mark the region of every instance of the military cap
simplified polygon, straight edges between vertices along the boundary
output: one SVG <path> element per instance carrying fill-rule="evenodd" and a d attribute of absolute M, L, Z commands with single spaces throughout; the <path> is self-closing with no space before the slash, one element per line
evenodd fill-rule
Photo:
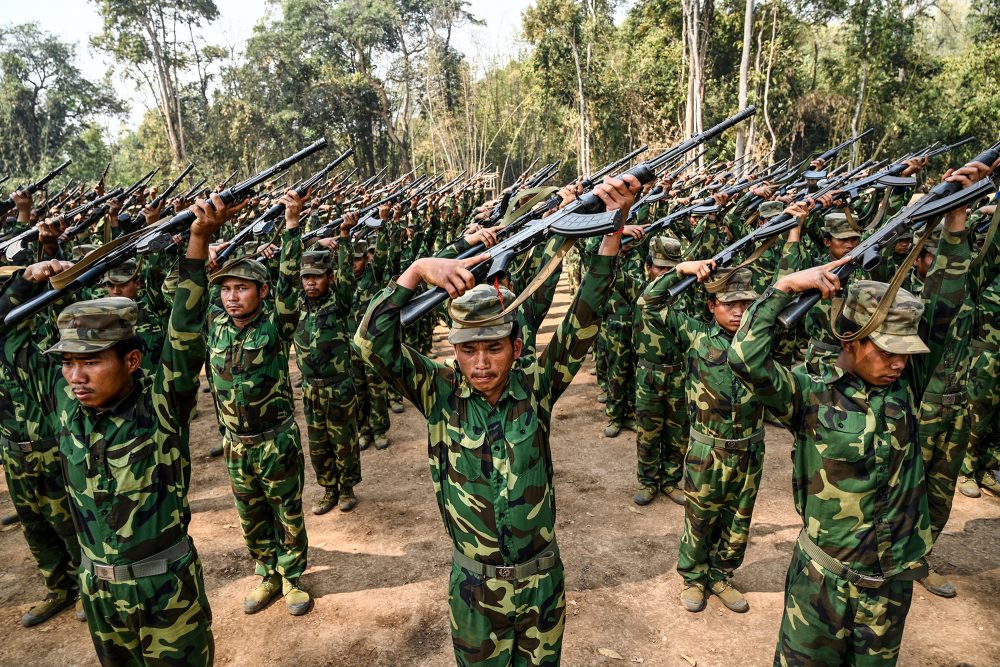
<path fill-rule="evenodd" d="M 106 278 L 108 282 L 117 285 L 126 283 L 133 279 L 138 274 L 139 266 L 137 259 L 129 259 L 124 262 L 107 273 Z"/>
<path fill-rule="evenodd" d="M 903 233 L 899 235 L 896 239 L 897 242 L 906 240 L 913 241 L 914 235 L 912 229 L 904 229 Z"/>
<path fill-rule="evenodd" d="M 923 301 L 904 289 L 899 289 L 884 320 L 870 336 L 873 343 L 886 352 L 896 354 L 920 354 L 930 352 L 918 334 L 918 330 L 924 309 Z M 885 283 L 866 280 L 860 280 L 850 283 L 842 312 L 843 316 L 859 327 L 867 324 L 889 286 Z"/>
<path fill-rule="evenodd" d="M 352 245 L 353 255 L 353 259 L 361 259 L 366 257 L 368 252 L 368 243 L 364 239 L 355 241 Z"/>
<path fill-rule="evenodd" d="M 332 269 L 332 256 L 330 252 L 326 251 L 310 251 L 302 254 L 302 261 L 300 271 L 300 276 L 315 275 L 324 275 Z"/>
<path fill-rule="evenodd" d="M 781 214 L 784 210 L 786 206 L 783 202 L 773 200 L 762 202 L 758 208 L 759 217 L 765 219 L 769 219 Z"/>
<path fill-rule="evenodd" d="M 834 212 L 824 215 L 824 226 L 823 231 L 835 239 L 840 239 L 859 238 L 861 235 L 848 221 L 846 214 L 841 212 Z"/>
<path fill-rule="evenodd" d="M 713 294 L 719 302 L 726 303 L 749 300 L 751 301 L 755 300 L 759 297 L 752 284 L 752 273 L 749 268 L 741 268 L 732 272 L 723 286 L 709 291 Z"/>
<path fill-rule="evenodd" d="M 74 262 L 79 261 L 88 254 L 99 247 L 99 246 L 92 244 L 77 244 L 72 249 L 71 256 Z"/>
<path fill-rule="evenodd" d="M 667 236 L 655 236 L 650 243 L 650 256 L 653 266 L 660 267 L 671 268 L 681 261 L 681 245 L 678 239 Z"/>
<path fill-rule="evenodd" d="M 266 284 L 269 279 L 268 273 L 266 267 L 260 262 L 249 257 L 245 257 L 231 260 L 225 264 L 211 277 L 210 284 L 214 285 L 220 284 L 223 279 L 228 277 L 248 279 L 259 284 Z"/>
<path fill-rule="evenodd" d="M 469 342 L 500 340 L 510 335 L 514 325 L 515 312 L 509 313 L 502 318 L 498 318 L 505 306 L 513 301 L 515 297 L 510 291 L 503 287 L 497 288 L 487 285 L 478 285 L 453 301 L 449 307 L 449 313 L 453 320 L 448 340 L 453 344 Z M 484 324 L 469 327 L 455 320 L 479 321 L 487 320 Z"/>
<path fill-rule="evenodd" d="M 119 342 L 133 337 L 138 316 L 138 308 L 135 302 L 130 299 L 122 297 L 109 297 L 79 302 L 70 305 L 61 312 L 57 319 L 60 340 L 45 353 L 60 353 L 87 354 L 99 352 L 110 348 Z"/>

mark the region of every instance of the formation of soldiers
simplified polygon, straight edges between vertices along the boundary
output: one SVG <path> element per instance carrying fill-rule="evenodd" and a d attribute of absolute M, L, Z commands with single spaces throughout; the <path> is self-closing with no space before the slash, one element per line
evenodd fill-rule
<path fill-rule="evenodd" d="M 724 164 L 673 170 L 646 184 L 631 174 L 540 189 L 528 173 L 488 202 L 483 176 L 460 177 L 432 192 L 430 179 L 330 178 L 315 188 L 265 186 L 259 195 L 232 203 L 219 196 L 226 184 L 169 199 L 144 186 L 68 218 L 63 214 L 104 196 L 104 182 L 50 196 L 28 187 L 10 194 L 0 305 L 0 439 L 7 482 L 26 540 L 49 593 L 21 619 L 34 626 L 75 604 L 103 665 L 209 665 L 215 656 L 210 613 L 198 553 L 189 535 L 190 434 L 202 369 L 211 392 L 236 509 L 259 581 L 243 600 L 246 614 L 258 613 L 280 597 L 291 615 L 308 614 L 314 603 L 302 579 L 309 561 L 302 496 L 307 471 L 289 370 L 292 351 L 300 373 L 310 462 L 323 495 L 311 513 L 349 512 L 358 504 L 362 449 L 389 447 L 390 414 L 404 411 L 403 398 L 426 418 L 433 490 L 454 552 L 448 595 L 457 664 L 559 664 L 565 617 L 565 585 L 557 541 L 550 433 L 553 407 L 592 351 L 610 438 L 635 430 L 639 506 L 665 496 L 686 510 L 677 567 L 684 584 L 680 604 L 698 613 L 712 594 L 735 613 L 750 607 L 730 579 L 744 559 L 765 452 L 765 421 L 793 434 L 793 496 L 804 526 L 792 553 L 775 665 L 895 662 L 915 580 L 946 598 L 957 589 L 927 563 L 957 490 L 970 497 L 999 492 L 993 418 L 997 402 L 1000 284 L 996 205 L 980 201 L 942 213 L 922 235 L 888 246 L 875 269 L 842 280 L 834 271 L 917 194 L 929 158 L 922 153 L 899 159 L 896 179 L 855 192 L 833 176 L 846 170 L 817 159 L 803 169 Z M 518 216 L 548 217 L 586 194 L 622 219 L 616 231 L 568 243 L 559 233 L 531 248 L 508 271 L 484 284 L 471 272 L 516 229 Z M 64 285 L 120 239 L 187 210 L 194 220 L 169 252 L 146 253 L 119 263 L 100 280 L 29 317 L 12 317 L 51 285 Z M 719 250 L 784 216 L 794 223 L 736 266 L 721 266 Z M 563 272 L 574 300 L 547 346 L 535 342 Z M 778 318 L 798 293 L 823 294 L 801 324 L 784 330 Z M 987 178 L 1000 161 L 947 171 L 945 181 L 967 189 Z M 446 290 L 451 302 L 411 322 L 405 307 L 432 289 Z M 455 361 L 439 362 L 431 354 L 434 324 L 445 323 Z M 245 231 L 264 221 L 272 224 L 250 244 Z M 690 276 L 699 286 L 679 292 Z"/>

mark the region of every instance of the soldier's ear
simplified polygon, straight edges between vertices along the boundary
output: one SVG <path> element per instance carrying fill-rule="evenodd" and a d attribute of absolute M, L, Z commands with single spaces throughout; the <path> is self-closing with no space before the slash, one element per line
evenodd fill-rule
<path fill-rule="evenodd" d="M 523 340 L 519 338 L 513 341 L 513 351 L 515 360 L 519 359 L 523 350 Z"/>
<path fill-rule="evenodd" d="M 125 363 L 129 374 L 136 372 L 141 367 L 142 353 L 139 349 L 134 349 L 125 354 Z"/>
<path fill-rule="evenodd" d="M 266 299 L 269 293 L 269 285 L 266 283 L 260 285 L 259 290 L 259 294 L 261 299 Z"/>

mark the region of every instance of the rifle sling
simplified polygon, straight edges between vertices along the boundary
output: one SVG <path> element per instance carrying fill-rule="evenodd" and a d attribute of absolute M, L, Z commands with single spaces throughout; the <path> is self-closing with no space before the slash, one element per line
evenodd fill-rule
<path fill-rule="evenodd" d="M 867 230 L 873 230 L 878 228 L 885 217 L 888 210 L 891 194 L 891 189 L 886 187 L 876 215 L 866 229 Z"/>
<path fill-rule="evenodd" d="M 986 255 L 988 249 L 992 246 L 997 230 L 1000 225 L 1000 202 L 997 204 L 981 250 L 972 261 L 970 268 L 975 269 L 981 264 Z"/>
<path fill-rule="evenodd" d="M 738 270 L 746 267 L 750 265 L 762 256 L 765 252 L 771 248 L 782 235 L 776 234 L 767 239 L 759 246 L 754 251 L 748 258 L 735 267 L 720 269 L 717 273 L 721 276 L 714 280 L 704 282 L 705 289 L 711 293 L 724 287 L 733 273 Z"/>
<path fill-rule="evenodd" d="M 528 199 L 516 209 L 509 209 L 498 223 L 504 227 L 528 212 L 539 202 L 545 199 L 558 189 L 550 185 L 545 187 L 531 188 L 521 191 L 512 196 L 512 200 L 522 200 L 527 195 L 531 195 Z"/>
<path fill-rule="evenodd" d="M 131 233 L 119 237 L 89 253 L 68 269 L 50 277 L 49 282 L 53 289 L 62 290 L 80 275 L 91 268 L 96 263 L 122 246 L 133 240 L 141 234 L 149 231 L 149 228 L 142 228 Z"/>

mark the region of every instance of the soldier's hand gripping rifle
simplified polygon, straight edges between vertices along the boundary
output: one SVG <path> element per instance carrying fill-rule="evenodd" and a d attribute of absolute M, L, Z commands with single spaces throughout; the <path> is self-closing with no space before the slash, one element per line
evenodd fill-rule
<path fill-rule="evenodd" d="M 37 181 L 25 186 L 18 188 L 18 190 L 24 191 L 29 194 L 33 194 L 46 185 L 57 176 L 65 170 L 72 161 L 67 159 L 64 163 L 54 169 Z M 0 216 L 5 215 L 16 207 L 12 197 L 8 198 L 0 202 Z"/>
<path fill-rule="evenodd" d="M 525 223 L 521 228 L 486 251 L 489 259 L 469 269 L 479 283 L 504 276 L 515 257 L 547 241 L 554 233 L 569 238 L 579 238 L 606 234 L 620 229 L 622 221 L 619 210 L 608 212 L 600 198 L 589 191 L 550 216 Z M 757 108 L 750 106 L 737 114 L 649 160 L 633 167 L 619 176 L 632 175 L 642 184 L 653 182 L 657 169 L 683 155 L 702 143 L 755 114 Z M 411 323 L 449 298 L 446 290 L 436 287 L 414 297 L 400 312 L 403 325 Z"/>
<path fill-rule="evenodd" d="M 882 226 L 845 255 L 848 259 L 844 264 L 831 270 L 843 283 L 856 268 L 860 267 L 869 272 L 881 262 L 881 250 L 894 245 L 899 237 L 910 230 L 916 234 L 923 230 L 928 223 L 961 206 L 965 206 L 996 191 L 996 186 L 992 181 L 989 176 L 963 189 L 959 183 L 945 181 L 936 185 L 922 197 L 903 209 Z M 779 315 L 777 319 L 785 328 L 793 328 L 801 319 L 821 298 L 820 292 L 814 289 L 801 292 Z M 991 167 L 1000 157 L 1000 142 L 985 150 L 971 160 Z"/>
<path fill-rule="evenodd" d="M 407 192 L 412 186 L 409 184 L 402 184 L 391 191 L 389 195 L 369 204 L 358 211 L 359 220 L 364 218 L 377 209 L 381 205 L 394 203 L 402 197 L 405 197 Z M 332 235 L 340 226 L 343 221 L 343 215 L 328 222 L 322 226 L 314 229 L 302 236 L 302 240 L 303 244 L 310 242 L 314 239 L 318 239 L 325 238 Z M 358 230 L 361 225 L 355 225 L 354 229 Z M 346 209 L 350 204 L 350 202 L 344 205 Z M 414 182 L 419 183 L 424 177 Z"/>
<path fill-rule="evenodd" d="M 904 156 L 887 167 L 857 181 L 849 182 L 843 187 L 845 198 L 849 201 L 858 197 L 866 190 L 871 187 L 914 187 L 917 182 L 915 177 L 911 176 L 905 177 L 901 175 L 907 167 L 906 161 L 922 155 L 929 159 L 948 152 L 972 141 L 973 137 L 969 137 L 953 144 L 944 146 L 920 154 Z"/>
<path fill-rule="evenodd" d="M 425 197 L 419 202 L 415 210 L 422 211 L 428 207 L 432 199 L 440 195 L 450 192 L 464 177 L 467 170 L 463 170 L 458 176 Z"/>
<path fill-rule="evenodd" d="M 163 202 L 167 201 L 183 180 L 194 168 L 194 164 L 190 162 L 187 167 L 170 183 L 166 189 L 146 206 L 152 209 L 157 209 Z"/>
<path fill-rule="evenodd" d="M 359 217 L 359 221 L 353 228 L 351 232 L 352 241 L 357 241 L 365 238 L 382 226 L 382 220 L 378 214 L 377 207 L 373 209 L 369 206 L 367 215 Z M 418 200 L 440 180 L 441 176 L 437 176 L 424 182 L 411 194 L 412 184 L 393 201 L 400 203 L 405 209 L 412 200 Z M 383 202 L 383 205 L 390 202 Z"/>
<path fill-rule="evenodd" d="M 62 298 L 96 282 L 108 271 L 120 265 L 138 253 L 161 252 L 175 245 L 174 236 L 188 231 L 197 216 L 189 210 L 185 210 L 167 220 L 114 240 L 89 254 L 72 267 L 49 280 L 53 288 L 20 305 L 7 314 L 5 321 L 7 325 L 14 325 L 31 316 Z M 227 206 L 233 206 L 252 196 L 256 187 L 325 147 L 327 143 L 325 139 L 321 139 L 290 157 L 284 159 L 242 182 L 217 194 Z"/>

